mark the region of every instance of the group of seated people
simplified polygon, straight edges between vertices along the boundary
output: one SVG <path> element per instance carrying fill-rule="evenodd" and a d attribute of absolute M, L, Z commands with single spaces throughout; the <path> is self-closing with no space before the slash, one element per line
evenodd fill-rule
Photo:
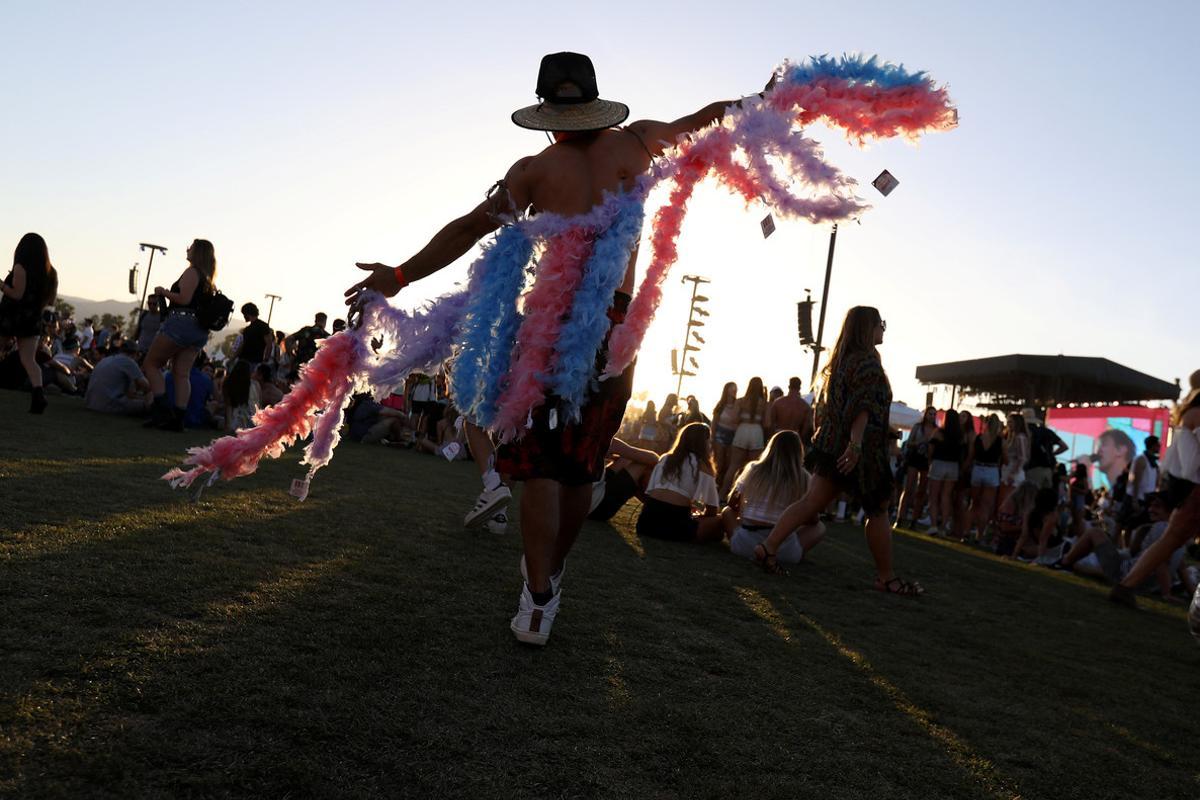
<path fill-rule="evenodd" d="M 758 458 L 746 464 L 736 478 L 726 503 L 722 504 L 716 481 L 710 426 L 698 421 L 681 427 L 672 446 L 663 455 L 614 439 L 604 479 L 594 487 L 590 520 L 609 520 L 634 496 L 643 503 L 635 525 L 638 535 L 672 541 L 700 543 L 728 541 L 732 553 L 753 560 L 754 547 L 762 542 L 788 506 L 802 498 L 808 489 L 809 474 L 803 466 L 803 446 L 798 433 L 788 430 L 775 432 Z M 793 532 L 778 549 L 777 560 L 784 564 L 797 564 L 825 537 L 825 525 L 819 522 Z"/>
<path fill-rule="evenodd" d="M 134 416 L 147 416 L 152 400 L 150 387 L 142 368 L 145 351 L 139 349 L 137 338 L 125 338 L 115 331 L 100 347 L 95 342 L 81 355 L 81 340 L 75 335 L 73 324 L 60 326 L 57 322 L 48 327 L 47 334 L 39 344 L 35 359 L 42 368 L 44 385 L 64 394 L 81 396 L 86 408 L 97 413 Z M 243 359 L 233 359 L 225 365 L 215 363 L 202 351 L 194 363 L 189 378 L 191 393 L 184 422 L 187 427 L 231 431 L 251 425 L 254 411 L 280 401 L 288 387 L 285 381 L 277 380 L 269 363 L 251 364 Z M 20 390 L 28 383 L 27 375 L 19 360 L 14 339 L 0 339 L 0 389 Z M 168 400 L 174 401 L 174 381 L 166 380 Z"/>

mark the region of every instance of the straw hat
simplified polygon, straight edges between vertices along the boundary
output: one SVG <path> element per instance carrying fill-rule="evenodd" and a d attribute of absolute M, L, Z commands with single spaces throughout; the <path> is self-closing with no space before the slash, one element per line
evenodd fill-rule
<path fill-rule="evenodd" d="M 605 129 L 620 124 L 629 116 L 629 108 L 623 103 L 599 99 L 594 68 L 590 59 L 585 55 L 568 52 L 546 55 L 541 62 L 535 92 L 541 103 L 519 109 L 511 114 L 512 122 L 523 128 L 548 131 L 589 131 Z"/>

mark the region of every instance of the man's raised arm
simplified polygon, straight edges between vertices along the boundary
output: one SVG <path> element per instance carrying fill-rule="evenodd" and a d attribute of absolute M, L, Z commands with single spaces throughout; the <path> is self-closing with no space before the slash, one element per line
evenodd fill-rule
<path fill-rule="evenodd" d="M 511 215 L 528 206 L 528 193 L 525 189 L 523 177 L 524 167 L 530 159 L 526 158 L 513 165 L 502 185 L 472 210 L 448 223 L 417 253 L 397 268 L 378 263 L 356 263 L 358 268 L 371 272 L 370 276 L 350 287 L 345 293 L 347 306 L 353 304 L 360 292 L 367 290 L 376 291 L 388 297 L 394 296 L 403 286 L 427 276 L 451 264 L 471 249 L 479 240 L 499 227 L 504 216 Z"/>
<path fill-rule="evenodd" d="M 745 100 L 751 99 L 756 100 L 762 98 L 761 94 L 737 100 L 725 100 L 712 103 L 693 113 L 680 118 L 672 122 L 665 122 L 650 120 L 642 120 L 631 123 L 627 126 L 640 137 L 654 157 L 660 155 L 667 149 L 674 146 L 681 135 L 695 132 L 723 118 L 726 111 L 730 106 L 739 105 Z M 769 90 L 777 82 L 778 77 L 774 72 L 763 91 Z"/>

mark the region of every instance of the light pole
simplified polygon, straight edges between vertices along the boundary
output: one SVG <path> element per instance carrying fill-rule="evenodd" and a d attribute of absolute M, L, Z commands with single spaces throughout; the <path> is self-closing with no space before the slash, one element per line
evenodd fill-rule
<path fill-rule="evenodd" d="M 140 251 L 150 250 L 150 254 L 142 296 L 139 305 L 139 310 L 144 309 L 146 295 L 148 288 L 153 263 L 153 259 L 156 251 L 162 252 L 165 255 L 167 248 L 158 245 L 146 243 L 139 243 Z"/>
<path fill-rule="evenodd" d="M 703 316 L 709 316 L 708 312 L 697 306 L 697 302 L 706 302 L 709 298 L 697 294 L 699 284 L 704 283 L 711 283 L 708 279 L 698 276 L 688 276 L 684 275 L 680 282 L 693 281 L 693 288 L 688 323 L 686 328 L 683 346 L 680 352 L 680 356 L 675 366 L 678 377 L 676 394 L 677 398 L 681 393 L 682 380 L 685 375 L 693 377 L 696 373 L 687 370 L 688 353 L 692 351 L 699 351 L 700 348 L 690 343 L 694 328 L 703 326 L 705 322 L 695 319 L 696 314 Z M 695 337 L 703 343 L 698 333 Z M 697 363 L 693 359 L 693 364 Z"/>
<path fill-rule="evenodd" d="M 823 334 L 835 248 L 838 228 L 838 224 L 834 223 L 830 236 L 823 290 L 819 318 L 817 337 L 813 347 L 813 365 L 810 383 L 810 387 L 814 385 L 817 377 L 820 357 L 822 352 Z"/>
<path fill-rule="evenodd" d="M 271 300 L 269 309 L 268 314 L 267 324 L 270 325 L 274 305 L 276 300 L 280 300 L 283 298 L 281 296 L 269 293 L 268 292 L 265 296 Z"/>

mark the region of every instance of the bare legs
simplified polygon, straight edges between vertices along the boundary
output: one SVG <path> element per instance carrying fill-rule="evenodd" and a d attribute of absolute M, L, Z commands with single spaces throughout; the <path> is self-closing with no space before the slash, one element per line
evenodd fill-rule
<path fill-rule="evenodd" d="M 971 515 L 972 519 L 971 526 L 978 531 L 981 537 L 984 533 L 994 510 L 997 491 L 996 487 L 982 486 L 977 486 L 971 488 Z"/>
<path fill-rule="evenodd" d="M 730 446 L 718 443 L 714 438 L 712 444 L 716 469 L 716 474 L 715 476 L 718 487 L 723 487 L 728 465 L 730 453 L 729 454 Z"/>
<path fill-rule="evenodd" d="M 899 502 L 897 518 L 899 523 L 909 518 L 916 518 L 920 513 L 924 505 L 927 488 L 927 473 L 910 466 L 906 471 L 905 483 Z"/>
<path fill-rule="evenodd" d="M 1167 529 L 1162 536 L 1141 554 L 1137 561 L 1121 583 L 1122 587 L 1132 590 L 1139 586 L 1163 564 L 1165 564 L 1172 554 L 1200 532 L 1200 489 L 1193 489 L 1185 502 L 1170 515 Z"/>
<path fill-rule="evenodd" d="M 930 531 L 935 531 L 943 524 L 948 528 L 952 525 L 951 506 L 952 497 L 955 481 L 939 480 L 930 480 L 929 503 L 929 511 L 931 523 Z"/>
<path fill-rule="evenodd" d="M 17 340 L 19 360 L 25 370 L 31 386 L 37 389 L 43 387 L 42 371 L 36 362 L 36 355 L 40 339 L 38 335 L 28 337 L 21 337 Z"/>
<path fill-rule="evenodd" d="M 749 459 L 750 450 L 731 445 L 728 449 L 729 453 L 729 459 L 720 488 L 720 493 L 722 498 L 728 497 L 730 490 L 740 471 Z"/>
<path fill-rule="evenodd" d="M 163 368 L 181 349 L 174 342 L 164 335 L 157 335 L 154 339 L 143 363 L 143 368 L 152 393 L 156 397 L 164 395 L 166 390 Z"/>
<path fill-rule="evenodd" d="M 763 544 L 767 553 L 774 553 L 786 538 L 796 529 L 817 524 L 819 513 L 840 493 L 832 481 L 820 475 L 813 475 L 808 490 L 804 497 L 787 508 Z M 865 528 L 868 547 L 874 559 L 879 582 L 886 584 L 894 578 L 892 555 L 891 524 L 886 513 L 877 510 L 866 519 Z"/>
<path fill-rule="evenodd" d="M 181 409 L 186 409 L 190 398 L 190 372 L 199 352 L 197 348 L 188 347 L 179 350 L 172 356 L 171 363 L 172 378 L 175 390 L 175 407 Z"/>
<path fill-rule="evenodd" d="M 590 505 L 591 485 L 569 487 L 548 479 L 532 479 L 525 482 L 521 498 L 521 530 L 530 592 L 544 592 L 550 589 L 550 575 L 558 571 L 577 538 Z"/>

